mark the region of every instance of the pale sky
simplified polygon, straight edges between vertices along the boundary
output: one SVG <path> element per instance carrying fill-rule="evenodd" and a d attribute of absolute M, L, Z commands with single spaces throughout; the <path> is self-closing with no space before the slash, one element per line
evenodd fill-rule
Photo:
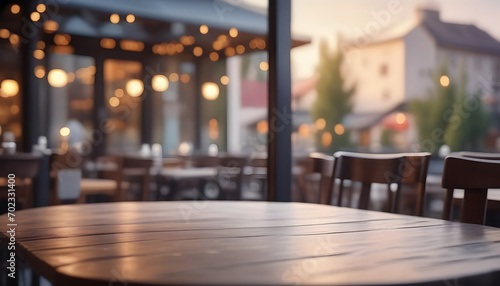
<path fill-rule="evenodd" d="M 389 9 L 391 2 L 401 6 L 399 13 L 393 14 L 387 27 L 393 26 L 406 20 L 412 16 L 416 7 L 424 5 L 439 8 L 442 20 L 448 22 L 474 24 L 487 32 L 500 41 L 500 0 L 494 0 L 360 0 L 292 0 L 292 34 L 311 37 L 311 44 L 292 50 L 291 58 L 292 64 L 292 76 L 294 80 L 306 78 L 313 76 L 318 62 L 318 54 L 319 44 L 322 39 L 327 39 L 333 48 L 337 33 L 341 33 L 348 37 L 353 37 L 358 29 L 364 30 L 366 24 L 375 20 L 373 13 Z M 267 0 L 243 0 L 246 4 L 262 7 L 267 7 Z"/>

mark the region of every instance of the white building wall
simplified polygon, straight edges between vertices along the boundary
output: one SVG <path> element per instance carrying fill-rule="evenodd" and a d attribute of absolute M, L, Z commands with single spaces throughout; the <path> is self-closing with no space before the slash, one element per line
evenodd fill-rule
<path fill-rule="evenodd" d="M 407 34 L 403 38 L 405 45 L 405 58 L 404 62 L 405 68 L 405 97 L 406 101 L 417 98 L 425 98 L 429 96 L 430 92 L 428 92 L 434 88 L 433 85 L 432 76 L 435 70 L 436 56 L 436 50 L 437 50 L 435 42 L 429 33 L 422 26 L 417 26 Z"/>
<path fill-rule="evenodd" d="M 405 54 L 404 43 L 401 39 L 389 42 L 377 44 L 359 48 L 357 52 L 351 54 L 346 62 L 346 82 L 347 86 L 356 85 L 356 90 L 354 96 L 354 113 L 377 112 L 383 112 L 392 108 L 404 100 L 405 80 L 405 73 L 404 62 Z M 384 75 L 384 68 L 386 71 Z"/>
<path fill-rule="evenodd" d="M 450 80 L 460 80 L 460 73 L 465 70 L 467 77 L 467 92 L 472 93 L 480 91 L 483 96 L 487 96 L 491 95 L 494 81 L 495 67 L 495 62 L 499 60 L 500 57 L 498 56 L 463 50 L 447 48 L 438 48 L 436 62 L 438 65 L 447 64 L 450 75 Z"/>

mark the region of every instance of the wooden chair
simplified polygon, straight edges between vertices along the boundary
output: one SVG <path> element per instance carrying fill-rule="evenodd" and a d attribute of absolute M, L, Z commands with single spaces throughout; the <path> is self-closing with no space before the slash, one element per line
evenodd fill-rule
<path fill-rule="evenodd" d="M 461 152 L 451 153 L 450 156 L 460 156 L 464 157 L 480 159 L 493 160 L 500 160 L 500 153 L 494 153 L 474 152 L 466 152 L 465 151 Z"/>
<path fill-rule="evenodd" d="M 196 156 L 186 157 L 185 160 L 188 165 L 190 164 L 193 167 L 199 168 L 212 167 L 217 167 L 219 163 L 219 157 L 214 156 L 202 155 L 198 155 Z"/>
<path fill-rule="evenodd" d="M 493 153 L 477 152 L 464 151 L 460 152 L 455 152 L 449 155 L 456 156 L 460 156 L 464 157 L 480 159 L 495 160 L 500 160 L 500 153 Z M 491 198 L 493 199 L 488 199 L 487 204 L 487 211 L 500 212 L 500 200 L 495 198 Z M 454 197 L 452 200 L 452 204 L 450 212 L 450 218 L 452 217 L 453 207 L 455 206 L 459 206 L 462 204 L 463 198 L 458 198 Z"/>
<path fill-rule="evenodd" d="M 371 183 L 387 184 L 388 200 L 386 204 L 386 211 L 391 211 L 392 192 L 390 188 L 390 184 L 397 184 L 398 188 L 397 192 L 399 192 L 401 182 L 403 177 L 400 171 L 405 163 L 405 158 L 399 154 L 370 154 L 346 152 L 336 152 L 334 155 L 335 159 L 333 172 L 330 189 L 333 190 L 334 179 L 340 179 L 340 183 L 338 191 L 337 206 L 342 206 L 345 180 L 360 182 L 362 183 L 361 191 L 358 206 L 359 209 L 368 209 L 369 205 L 371 188 Z M 329 196 L 326 201 L 331 201 L 331 197 L 332 191 Z"/>
<path fill-rule="evenodd" d="M 248 164 L 248 158 L 244 157 L 223 155 L 218 157 L 210 156 L 200 156 L 192 157 L 192 163 L 194 167 L 217 167 L 218 173 L 216 182 L 222 193 L 219 197 L 221 198 L 235 200 L 241 200 L 242 196 L 243 176 L 244 167 Z M 202 181 L 199 185 L 202 187 L 208 182 Z"/>
<path fill-rule="evenodd" d="M 293 158 L 293 163 L 296 167 L 297 173 L 292 172 L 294 185 L 294 190 L 292 194 L 292 198 L 294 201 L 307 202 L 317 202 L 317 193 L 318 191 L 317 186 L 319 183 L 321 176 L 314 168 L 314 159 L 307 156 L 301 156 Z"/>
<path fill-rule="evenodd" d="M 82 163 L 82 157 L 76 152 L 70 150 L 66 153 L 63 154 L 53 153 L 50 158 L 50 175 L 51 179 L 50 198 L 51 205 L 55 205 L 63 203 L 74 203 L 81 197 L 81 189 L 82 173 L 81 169 Z"/>
<path fill-rule="evenodd" d="M 134 169 L 139 175 L 142 179 L 141 189 L 142 193 L 141 199 L 144 201 L 148 201 L 150 198 L 150 189 L 151 177 L 150 170 L 154 164 L 153 159 L 149 158 L 139 157 L 125 156 L 121 158 L 122 162 L 123 174 L 126 175 L 126 169 Z"/>
<path fill-rule="evenodd" d="M 319 173 L 320 177 L 319 188 L 317 198 L 317 203 L 324 204 L 330 204 L 332 201 L 327 201 L 328 193 L 333 190 L 329 189 L 332 178 L 333 169 L 334 163 L 334 157 L 320 153 L 312 153 L 308 156 L 312 159 L 313 165 L 313 172 Z"/>
<path fill-rule="evenodd" d="M 428 169 L 431 157 L 431 153 L 425 152 L 418 153 L 403 153 L 405 160 L 405 164 L 402 183 L 404 185 L 417 185 L 417 195 L 415 211 L 415 216 L 423 216 L 426 184 Z M 401 191 L 396 193 L 396 197 L 395 199 L 393 212 L 399 213 L 400 203 Z"/>
<path fill-rule="evenodd" d="M 263 199 L 267 201 L 267 183 L 266 185 L 267 179 L 267 157 L 257 157 L 250 159 L 249 165 L 250 167 L 249 181 L 253 181 L 258 183 L 260 188 L 260 193 Z"/>
<path fill-rule="evenodd" d="M 248 158 L 244 157 L 232 156 L 225 156 L 223 157 L 219 157 L 218 164 L 218 172 L 217 181 L 223 192 L 225 199 L 238 200 L 242 200 L 243 173 L 244 169 L 248 162 Z"/>
<path fill-rule="evenodd" d="M 196 187 L 206 198 L 215 199 L 224 199 L 241 200 L 242 196 L 243 176 L 243 172 L 248 160 L 246 157 L 230 156 L 223 156 L 217 157 L 213 156 L 197 155 L 198 156 L 183 157 L 186 168 L 217 168 L 217 173 L 211 176 L 190 177 L 184 180 L 172 179 L 168 183 L 172 189 L 177 189 L 171 192 L 178 194 L 180 190 L 186 189 L 189 187 Z M 175 199 L 173 195 L 167 199 Z M 207 195 L 209 191 L 212 195 Z"/>
<path fill-rule="evenodd" d="M 153 159 L 150 158 L 130 156 L 105 156 L 99 158 L 98 161 L 105 164 L 113 163 L 116 166 L 114 170 L 104 172 L 104 177 L 116 180 L 117 184 L 116 199 L 118 201 L 124 201 L 128 199 L 127 194 L 128 189 L 130 189 L 130 180 L 133 178 L 139 178 L 141 191 L 141 200 L 146 201 L 150 199 L 150 191 L 151 175 L 150 171 L 153 165 Z"/>
<path fill-rule="evenodd" d="M 402 184 L 417 184 L 417 196 L 415 214 L 419 216 L 423 215 L 423 210 L 425 191 L 425 185 L 428 166 L 430 159 L 430 153 L 410 153 L 388 154 L 369 154 L 345 152 L 338 152 L 334 154 L 335 159 L 334 163 L 332 179 L 328 191 L 327 202 L 330 202 L 335 179 L 340 179 L 340 184 L 338 192 L 337 205 L 342 206 L 345 179 L 346 180 L 361 182 L 362 186 L 358 204 L 358 208 L 367 210 L 369 206 L 371 185 L 372 183 L 387 184 L 387 200 L 385 209 L 389 212 L 399 212 L 401 189 Z M 398 185 L 395 194 L 395 198 L 393 201 L 393 193 L 390 187 L 392 183 Z"/>
<path fill-rule="evenodd" d="M 443 219 L 449 220 L 451 215 L 451 209 L 454 189 L 464 189 L 464 197 L 462 205 L 460 221 L 465 223 L 484 224 L 486 211 L 487 197 L 488 188 L 500 188 L 500 161 L 496 160 L 489 160 L 456 156 L 448 156 L 445 160 L 442 181 L 442 187 L 447 190 L 443 215 Z"/>
<path fill-rule="evenodd" d="M 24 209 L 33 207 L 33 180 L 37 175 L 42 157 L 41 155 L 26 153 L 17 153 L 19 154 L 5 155 L 0 155 L 0 178 L 4 179 L 5 183 L 0 188 L 0 199 L 7 200 L 8 198 L 8 189 L 9 191 L 8 182 L 9 174 L 15 175 L 16 205 L 19 201 Z"/>
<path fill-rule="evenodd" d="M 52 182 L 51 193 L 51 204 L 55 205 L 69 202 L 86 203 L 89 195 L 103 195 L 108 197 L 113 201 L 119 200 L 119 193 L 121 188 L 128 188 L 128 185 L 120 182 L 115 178 L 111 179 L 89 178 L 82 178 L 81 171 L 83 163 L 82 157 L 74 149 L 62 154 L 55 153 L 51 155 L 51 166 L 50 164 Z M 68 179 L 76 182 L 72 184 L 68 184 Z"/>

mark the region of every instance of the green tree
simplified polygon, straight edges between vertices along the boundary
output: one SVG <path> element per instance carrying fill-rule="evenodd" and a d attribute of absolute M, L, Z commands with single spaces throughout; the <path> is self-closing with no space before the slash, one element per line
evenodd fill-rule
<path fill-rule="evenodd" d="M 409 109 L 414 115 L 416 122 L 419 138 L 421 148 L 425 151 L 436 153 L 442 145 L 447 144 L 454 151 L 464 150 L 464 148 L 474 149 L 478 149 L 480 145 L 480 140 L 486 132 L 489 126 L 490 118 L 483 106 L 479 94 L 471 95 L 467 93 L 466 78 L 465 69 L 462 68 L 460 79 L 457 81 L 448 77 L 449 72 L 445 65 L 438 70 L 433 76 L 434 88 L 429 98 L 422 100 L 418 99 L 410 102 Z"/>
<path fill-rule="evenodd" d="M 468 94 L 466 85 L 467 79 L 466 75 L 463 71 L 462 74 L 459 86 L 457 102 L 454 105 L 451 114 L 447 119 L 449 123 L 446 129 L 445 136 L 445 143 L 450 147 L 452 151 L 473 150 L 479 150 L 482 146 L 482 140 L 486 134 L 491 123 L 491 118 L 489 112 L 487 112 L 481 99 L 480 91 L 473 94 Z"/>
<path fill-rule="evenodd" d="M 341 71 L 344 60 L 344 56 L 340 48 L 331 52 L 326 41 L 322 41 L 320 48 L 320 62 L 318 68 L 320 76 L 316 87 L 317 93 L 317 98 L 311 110 L 311 116 L 315 121 L 322 118 L 326 121 L 326 127 L 317 133 L 317 144 L 319 149 L 324 151 L 333 152 L 340 147 L 349 145 L 349 135 L 347 131 L 340 135 L 335 134 L 335 126 L 342 123 L 343 118 L 352 111 L 352 97 L 355 90 L 355 85 L 347 90 L 344 85 L 344 79 Z M 321 138 L 326 131 L 333 135 L 332 142 L 329 147 L 323 147 Z"/>
<path fill-rule="evenodd" d="M 448 121 L 443 115 L 452 110 L 454 104 L 456 100 L 456 82 L 449 79 L 448 74 L 448 69 L 444 66 L 434 73 L 433 78 L 434 90 L 430 93 L 430 97 L 426 99 L 416 99 L 410 102 L 409 109 L 415 118 L 421 147 L 424 151 L 435 153 L 438 151 L 440 146 L 444 144 L 444 137 L 445 131 L 448 125 Z"/>

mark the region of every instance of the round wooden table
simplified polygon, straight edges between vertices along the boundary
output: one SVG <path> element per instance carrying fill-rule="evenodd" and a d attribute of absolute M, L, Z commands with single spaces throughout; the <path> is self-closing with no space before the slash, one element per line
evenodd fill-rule
<path fill-rule="evenodd" d="M 440 220 L 321 205 L 297 203 L 195 201 L 176 202 L 133 202 L 60 206 L 32 209 L 16 212 L 17 255 L 55 285 L 192 285 L 311 284 L 348 285 L 399 284 L 436 282 L 440 285 L 455 285 L 457 278 L 466 278 L 475 283 L 496 285 L 500 270 L 500 229 L 477 225 L 454 223 Z M 4 244 L 7 236 L 7 216 L 3 215 L 0 235 Z"/>

